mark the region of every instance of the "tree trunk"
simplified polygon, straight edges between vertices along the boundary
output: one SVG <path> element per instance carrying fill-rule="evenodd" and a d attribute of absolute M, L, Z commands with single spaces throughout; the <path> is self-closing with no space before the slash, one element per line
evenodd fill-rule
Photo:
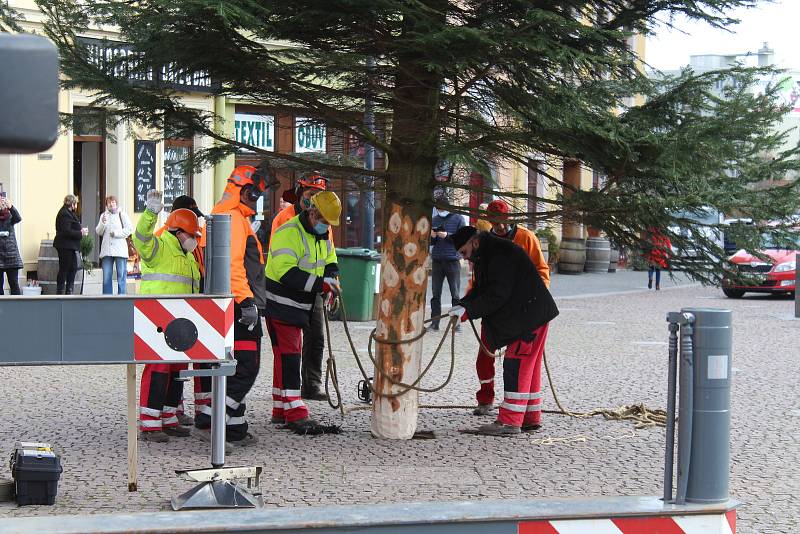
<path fill-rule="evenodd" d="M 573 160 L 564 160 L 563 180 L 566 184 L 578 190 L 581 188 L 581 163 Z M 564 217 L 562 224 L 562 238 L 568 238 L 583 239 L 584 236 L 583 225 L 577 222 L 568 211 Z M 565 198 L 569 198 L 574 194 L 572 189 L 568 187 L 563 187 L 563 194 Z"/>
<path fill-rule="evenodd" d="M 430 219 L 440 131 L 439 110 L 439 96 L 443 80 L 442 73 L 424 64 L 425 56 L 412 49 L 397 56 L 398 65 L 393 98 L 391 153 L 387 170 L 383 253 L 379 302 L 379 315 L 376 333 L 378 340 L 397 341 L 413 339 L 423 331 L 426 292 L 428 279 L 425 267 L 430 239 Z M 391 382 L 413 383 L 420 374 L 422 339 L 411 343 L 399 344 L 377 343 L 377 367 L 374 381 L 376 393 L 371 424 L 372 435 L 380 438 L 409 439 L 415 434 L 418 412 L 418 392 L 412 390 L 396 397 L 385 397 L 406 389 Z M 447 0 L 422 0 L 429 8 L 427 16 L 409 17 L 404 20 L 403 34 L 411 35 L 430 35 L 444 28 L 448 4 Z"/>

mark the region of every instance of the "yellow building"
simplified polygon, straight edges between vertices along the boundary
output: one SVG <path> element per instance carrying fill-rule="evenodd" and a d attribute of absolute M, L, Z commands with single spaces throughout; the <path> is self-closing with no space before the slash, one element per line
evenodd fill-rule
<path fill-rule="evenodd" d="M 115 195 L 122 210 L 128 213 L 135 225 L 144 207 L 144 197 L 147 189 L 154 188 L 165 191 L 166 205 L 171 199 L 186 193 L 196 199 L 201 210 L 209 211 L 217 197 L 214 187 L 215 169 L 205 169 L 201 172 L 187 175 L 177 162 L 186 158 L 190 151 L 209 145 L 212 140 L 205 138 L 163 140 L 162 132 L 131 131 L 123 124 L 111 132 L 104 132 L 100 127 L 62 133 L 55 144 L 45 152 L 31 155 L 0 155 L 0 182 L 20 212 L 23 220 L 17 227 L 17 237 L 24 264 L 20 277 L 37 270 L 37 260 L 41 241 L 55 236 L 55 217 L 67 193 L 79 196 L 82 222 L 95 240 L 95 252 L 92 259 L 96 260 L 100 242 L 93 231 L 104 208 L 104 197 Z M 213 112 L 225 99 L 216 99 L 210 94 L 211 82 L 207 77 L 195 76 L 178 78 L 165 71 L 162 79 L 170 79 L 175 89 L 181 90 L 183 103 L 191 107 Z M 92 58 L 97 61 L 126 48 L 113 30 L 93 30 L 82 36 L 91 47 Z M 62 91 L 59 95 L 59 111 L 69 113 L 79 113 L 92 105 L 92 93 L 80 90 Z M 40 31 L 43 17 L 32 0 L 11 0 L 10 5 L 24 16 L 23 28 L 27 31 Z M 104 45 L 100 39 L 107 39 L 110 43 Z M 14 102 L 2 102 L 7 106 Z"/>

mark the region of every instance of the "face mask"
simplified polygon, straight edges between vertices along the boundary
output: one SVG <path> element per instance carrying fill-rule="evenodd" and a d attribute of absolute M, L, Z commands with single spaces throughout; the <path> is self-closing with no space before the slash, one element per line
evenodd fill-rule
<path fill-rule="evenodd" d="M 330 225 L 320 222 L 319 222 L 314 225 L 313 231 L 314 229 L 315 234 L 320 235 L 326 234 L 328 232 L 329 226 Z"/>
<path fill-rule="evenodd" d="M 118 212 L 118 208 L 116 207 L 112 207 L 114 208 L 109 208 L 109 212 L 112 214 L 116 214 Z"/>
<path fill-rule="evenodd" d="M 186 252 L 190 253 L 194 251 L 198 244 L 196 239 L 193 236 L 184 240 L 181 244 L 182 249 Z"/>
<path fill-rule="evenodd" d="M 438 208 L 436 209 L 435 210 L 437 215 L 443 217 L 445 217 L 449 215 L 449 211 L 443 210 L 439 210 Z"/>

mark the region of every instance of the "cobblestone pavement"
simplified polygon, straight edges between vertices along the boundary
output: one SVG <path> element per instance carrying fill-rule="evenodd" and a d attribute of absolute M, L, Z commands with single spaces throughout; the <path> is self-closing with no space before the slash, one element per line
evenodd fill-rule
<path fill-rule="evenodd" d="M 262 372 L 248 402 L 248 417 L 261 442 L 251 450 L 238 449 L 229 456 L 229 465 L 261 464 L 266 469 L 261 488 L 268 506 L 282 507 L 407 501 L 661 494 L 664 429 L 634 430 L 630 423 L 583 420 L 545 414 L 541 432 L 506 439 L 463 435 L 457 431 L 491 421 L 491 417 L 475 418 L 466 410 L 422 410 L 418 428 L 435 431 L 436 439 L 397 442 L 372 439 L 368 431 L 369 411 L 355 411 L 343 420 L 323 402 L 310 402 L 313 414 L 325 422 L 343 424 L 343 435 L 300 438 L 270 425 L 271 352 L 265 347 Z M 551 326 L 547 349 L 559 395 L 568 408 L 578 410 L 642 402 L 651 407 L 665 406 L 667 346 L 666 312 L 689 306 L 731 307 L 734 311 L 734 378 L 731 492 L 744 503 L 739 509 L 739 533 L 800 532 L 800 469 L 797 464 L 800 430 L 796 341 L 800 327 L 791 300 L 758 296 L 735 300 L 725 299 L 717 288 L 686 287 L 559 300 L 561 315 Z M 0 368 L 6 408 L 0 412 L 0 451 L 7 456 L 18 439 L 53 442 L 63 453 L 64 469 L 55 507 L 0 505 L 0 513 L 8 516 L 168 510 L 168 500 L 192 486 L 174 476 L 173 469 L 208 466 L 209 445 L 193 437 L 164 444 L 140 443 L 140 491 L 126 492 L 125 369 L 121 366 Z M 457 337 L 456 371 L 452 383 L 443 393 L 422 395 L 422 403 L 472 405 L 476 386 L 473 365 L 477 344 L 466 328 Z M 347 351 L 341 323 L 332 323 L 333 337 L 346 402 L 354 406 L 359 372 Z M 364 354 L 370 325 L 352 324 L 357 346 Z M 428 386 L 446 377 L 449 361 L 436 361 Z M 549 389 L 545 387 L 546 408 L 554 408 Z M 432 352 L 433 340 L 427 339 L 426 354 Z M 557 285 L 573 283 L 567 278 L 559 278 Z M 10 476 L 5 465 L 0 476 Z"/>

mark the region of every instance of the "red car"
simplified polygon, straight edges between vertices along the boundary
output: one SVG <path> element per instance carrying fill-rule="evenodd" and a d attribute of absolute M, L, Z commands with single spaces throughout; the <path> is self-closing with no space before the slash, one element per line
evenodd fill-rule
<path fill-rule="evenodd" d="M 771 259 L 767 262 L 741 249 L 728 259 L 748 279 L 745 285 L 728 280 L 723 280 L 722 291 L 729 298 L 740 298 L 747 292 L 779 294 L 795 294 L 796 256 L 800 251 L 772 248 L 767 248 L 762 252 Z"/>

